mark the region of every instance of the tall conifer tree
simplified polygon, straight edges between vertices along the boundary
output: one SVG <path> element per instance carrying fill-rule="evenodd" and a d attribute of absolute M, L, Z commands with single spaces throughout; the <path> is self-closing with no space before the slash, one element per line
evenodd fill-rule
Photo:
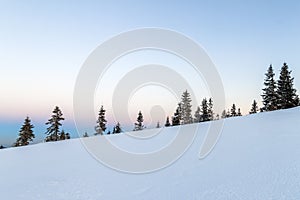
<path fill-rule="evenodd" d="M 291 108 L 299 105 L 299 99 L 297 93 L 296 95 L 296 90 L 293 86 L 293 81 L 294 79 L 295 78 L 291 77 L 291 71 L 288 70 L 288 65 L 285 63 L 284 63 L 281 69 L 281 70 L 278 82 L 278 91 L 277 89 L 278 98 L 277 105 L 279 109 L 282 109 Z"/>
<path fill-rule="evenodd" d="M 58 106 L 56 106 L 53 111 L 53 113 L 51 117 L 46 124 L 46 125 L 50 125 L 47 129 L 46 133 L 45 134 L 49 135 L 46 138 L 46 142 L 51 141 L 56 141 L 60 140 L 60 135 L 61 133 L 60 128 L 62 125 L 61 121 L 63 121 L 64 120 L 62 111 L 60 109 Z"/>
<path fill-rule="evenodd" d="M 28 145 L 31 140 L 32 142 L 34 137 L 35 139 L 35 136 L 32 129 L 35 127 L 31 124 L 31 121 L 28 116 L 25 119 L 24 123 L 19 132 L 19 137 L 18 137 L 14 146 L 23 146 Z"/>
<path fill-rule="evenodd" d="M 105 118 L 105 114 L 106 110 L 104 109 L 103 105 L 102 105 L 99 112 L 97 122 L 97 126 L 96 124 L 95 131 L 96 131 L 95 135 L 99 135 L 97 134 L 103 135 L 106 129 L 106 125 L 107 121 Z"/>
<path fill-rule="evenodd" d="M 275 74 L 274 73 L 272 65 L 270 65 L 266 74 L 265 75 L 266 77 L 264 82 L 265 88 L 262 89 L 263 91 L 262 97 L 263 101 L 262 100 L 263 106 L 262 111 L 269 111 L 276 110 L 278 101 L 277 86 L 276 82 L 274 79 Z"/>

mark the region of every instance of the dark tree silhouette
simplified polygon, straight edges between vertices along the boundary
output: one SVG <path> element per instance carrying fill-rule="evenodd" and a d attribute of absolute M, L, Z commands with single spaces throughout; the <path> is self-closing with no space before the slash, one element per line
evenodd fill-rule
<path fill-rule="evenodd" d="M 261 95 L 263 100 L 262 102 L 263 104 L 262 111 L 269 111 L 276 110 L 277 108 L 277 104 L 278 98 L 276 81 L 274 79 L 275 74 L 274 73 L 272 65 L 270 65 L 266 74 L 265 75 L 266 77 L 264 81 L 265 88 L 261 89 L 263 90 L 263 94 Z"/>
<path fill-rule="evenodd" d="M 231 108 L 231 111 L 230 116 L 232 117 L 237 116 L 236 110 L 236 106 L 234 103 Z"/>
<path fill-rule="evenodd" d="M 277 103 L 278 109 L 282 109 L 291 108 L 299 105 L 299 98 L 297 94 L 296 93 L 296 88 L 295 90 L 293 86 L 293 82 L 294 78 L 291 77 L 291 71 L 288 70 L 288 65 L 285 63 L 284 63 L 281 69 L 280 76 L 279 76 L 277 93 L 278 95 L 278 99 Z"/>
<path fill-rule="evenodd" d="M 59 140 L 65 140 L 66 138 L 66 134 L 64 130 L 62 130 L 60 136 Z"/>
<path fill-rule="evenodd" d="M 258 108 L 256 100 L 254 100 L 252 104 L 251 110 L 250 110 L 249 114 L 254 114 L 258 112 Z"/>
<path fill-rule="evenodd" d="M 209 98 L 208 105 L 208 120 L 210 120 L 210 121 L 214 119 L 213 104 L 212 98 Z"/>
<path fill-rule="evenodd" d="M 207 99 L 205 97 L 202 101 L 201 108 L 201 121 L 209 121 L 208 105 Z"/>
<path fill-rule="evenodd" d="M 122 132 L 121 126 L 119 122 L 117 122 L 117 123 L 113 129 L 113 134 L 117 134 Z"/>
<path fill-rule="evenodd" d="M 105 118 L 105 114 L 106 110 L 102 107 L 104 106 L 102 105 L 99 112 L 97 122 L 97 126 L 96 124 L 95 131 L 96 131 L 95 135 L 99 135 L 97 134 L 103 135 L 106 129 L 106 125 L 107 121 Z"/>
<path fill-rule="evenodd" d="M 23 146 L 28 145 L 31 140 L 32 142 L 34 137 L 35 139 L 35 136 L 32 129 L 35 127 L 31 124 L 31 121 L 28 116 L 25 119 L 24 123 L 21 128 L 19 132 L 19 137 L 18 137 L 14 146 Z"/>
<path fill-rule="evenodd" d="M 51 117 L 46 124 L 47 125 L 51 125 L 47 128 L 47 132 L 45 134 L 49 135 L 46 138 L 46 142 L 51 141 L 58 141 L 60 138 L 60 128 L 62 125 L 62 123 L 60 122 L 64 120 L 62 112 L 58 106 L 56 106 L 53 111 L 53 113 Z"/>
<path fill-rule="evenodd" d="M 169 120 L 169 116 L 167 116 L 166 120 L 165 127 L 169 127 L 171 125 Z"/>
<path fill-rule="evenodd" d="M 88 133 L 86 131 L 83 135 L 83 137 L 89 137 Z"/>
<path fill-rule="evenodd" d="M 66 133 L 66 139 L 71 139 L 71 137 L 69 133 Z"/>
<path fill-rule="evenodd" d="M 188 124 L 192 123 L 192 120 L 193 122 L 191 111 L 192 113 L 191 106 L 192 108 L 191 101 L 192 101 L 190 97 L 190 93 L 186 90 L 187 91 L 183 92 L 181 99 L 182 116 L 182 123 L 184 124 Z"/>
<path fill-rule="evenodd" d="M 173 117 L 172 120 L 172 126 L 176 126 L 181 124 L 182 118 L 182 108 L 181 103 L 179 103 L 177 109 L 176 107 L 176 112 L 175 112 Z"/>
<path fill-rule="evenodd" d="M 143 117 L 143 116 L 141 112 L 142 111 L 139 111 L 137 119 L 137 122 L 133 125 L 135 125 L 134 131 L 144 130 L 142 129 L 144 129 L 143 120 L 144 122 Z"/>
<path fill-rule="evenodd" d="M 239 108 L 238 107 L 237 116 L 242 116 L 241 109 Z"/>

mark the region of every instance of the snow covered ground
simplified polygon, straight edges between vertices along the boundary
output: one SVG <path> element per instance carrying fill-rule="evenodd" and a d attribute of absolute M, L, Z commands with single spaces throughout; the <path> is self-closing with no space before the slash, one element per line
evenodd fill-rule
<path fill-rule="evenodd" d="M 53 143 L 46 143 L 17 148 L 0 150 L 0 199 L 6 200 L 15 199 L 31 199 L 54 200 L 70 199 L 74 200 L 117 199 L 157 200 L 164 199 L 196 199 L 215 200 L 222 199 L 262 200 L 273 199 L 300 200 L 300 108 L 271 112 L 226 119 L 221 137 L 212 152 L 203 160 L 198 159 L 199 151 L 209 123 L 200 123 L 195 141 L 185 154 L 171 166 L 153 173 L 143 174 L 131 174 L 119 172 L 102 165 L 89 154 L 78 139 Z M 109 136 L 117 144 L 125 147 L 147 151 L 166 143 L 178 127 L 164 128 L 158 136 L 152 140 L 139 140 L 129 141 L 128 136 L 122 134 L 120 135 Z M 101 139 L 101 137 L 89 137 L 88 139 Z"/>

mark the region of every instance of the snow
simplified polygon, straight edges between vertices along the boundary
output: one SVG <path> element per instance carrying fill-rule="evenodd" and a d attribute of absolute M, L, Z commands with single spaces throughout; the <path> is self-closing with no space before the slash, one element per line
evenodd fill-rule
<path fill-rule="evenodd" d="M 245 200 L 262 199 L 284 199 L 291 200 L 300 198 L 300 107 L 291 109 L 225 119 L 221 137 L 212 152 L 204 159 L 198 159 L 199 151 L 210 122 L 199 124 L 197 136 L 191 146 L 180 159 L 168 167 L 152 173 L 142 174 L 133 174 L 120 172 L 105 166 L 91 156 L 82 144 L 80 139 L 74 139 L 66 141 L 51 143 L 45 143 L 23 147 L 0 150 L 0 199 L 14 199 L 27 200 L 31 199 L 56 200 L 70 199 L 74 200 L 105 199 L 131 199 L 152 199 L 202 199 L 209 200 L 228 199 L 232 200 L 239 199 Z M 116 144 L 131 151 L 150 151 L 158 148 L 172 139 L 178 127 L 162 128 L 161 132 L 150 140 L 135 140 L 123 134 L 108 136 Z M 101 139 L 102 136 L 84 138 L 90 140 Z M 155 133 L 158 129 L 146 130 Z M 198 126 L 194 124 L 189 126 Z"/>

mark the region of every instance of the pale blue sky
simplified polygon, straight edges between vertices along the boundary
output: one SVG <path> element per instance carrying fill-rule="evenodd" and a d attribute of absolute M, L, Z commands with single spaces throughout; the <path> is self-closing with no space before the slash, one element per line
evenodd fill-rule
<path fill-rule="evenodd" d="M 151 1 L 23 1 L 1 0 L 0 5 L 0 91 L 1 95 L 0 114 L 0 144 L 11 144 L 15 139 L 26 115 L 31 117 L 36 127 L 35 131 L 39 138 L 44 138 L 43 134 L 46 128 L 43 124 L 49 117 L 54 106 L 58 105 L 62 108 L 66 118 L 67 130 L 74 132 L 72 112 L 72 97 L 75 80 L 82 64 L 90 53 L 100 44 L 107 39 L 121 32 L 144 27 L 158 27 L 172 29 L 188 36 L 203 46 L 215 64 L 222 78 L 225 89 L 227 106 L 235 102 L 241 108 L 243 113 L 247 113 L 253 99 L 261 100 L 260 95 L 265 72 L 269 64 L 273 64 L 277 74 L 283 62 L 287 62 L 293 71 L 296 88 L 300 89 L 300 61 L 299 57 L 300 47 L 300 1 Z"/>

